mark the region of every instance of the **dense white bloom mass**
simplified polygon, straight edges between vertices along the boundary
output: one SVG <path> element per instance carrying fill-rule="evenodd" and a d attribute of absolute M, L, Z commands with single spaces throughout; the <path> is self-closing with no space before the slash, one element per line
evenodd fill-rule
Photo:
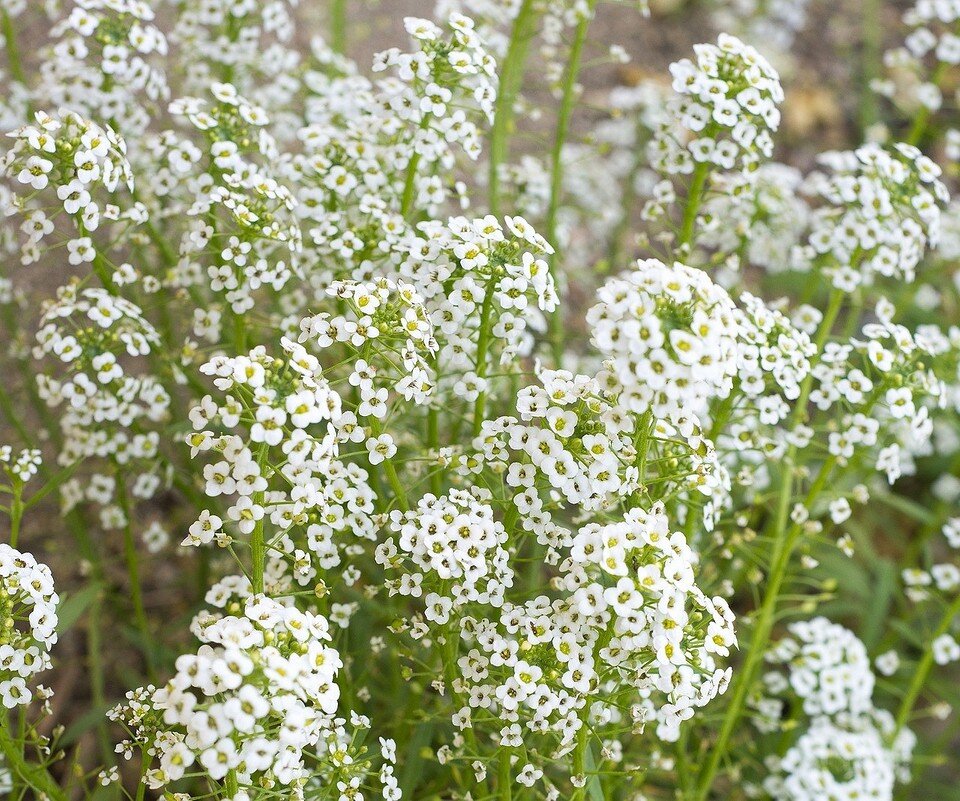
<path fill-rule="evenodd" d="M 305 759 L 331 727 L 340 694 L 335 680 L 342 663 L 338 652 L 327 644 L 330 638 L 327 620 L 263 596 L 249 596 L 235 613 L 202 621 L 196 629 L 203 644 L 197 652 L 177 658 L 177 673 L 164 687 L 134 692 L 129 702 L 114 710 L 111 716 L 129 726 L 137 740 L 154 749 L 159 765 L 146 775 L 149 786 L 162 789 L 185 774 L 195 762 L 218 781 L 232 771 L 244 787 L 266 774 L 283 786 L 300 783 L 310 775 Z"/>
<path fill-rule="evenodd" d="M 915 719 L 948 713 L 928 675 L 959 662 L 960 520 L 960 326 L 960 204 L 947 196 L 960 174 L 960 126 L 950 119 L 960 63 L 960 0 L 917 0 L 878 90 L 898 105 L 831 96 L 853 76 L 830 73 L 827 90 L 809 80 L 812 46 L 782 53 L 804 22 L 807 0 L 735 0 L 705 4 L 752 42 L 724 33 L 671 64 L 667 81 L 628 67 L 592 77 L 590 66 L 630 61 L 622 46 L 594 52 L 607 12 L 596 0 L 437 0 L 435 18 L 393 19 L 407 42 L 353 63 L 396 3 L 285 0 L 0 0 L 0 181 L 0 427 L 19 443 L 0 447 L 0 604 L 0 738 L 13 793 L 23 798 L 162 796 L 169 801 L 307 801 L 669 798 L 789 801 L 893 801 L 897 784 L 932 785 L 912 767 Z M 48 547 L 66 599 L 58 620 L 82 667 L 57 676 L 73 725 L 48 720 L 50 691 L 33 683 L 59 633 L 51 572 L 17 547 Z M 141 686 L 108 716 L 129 734 L 117 744 L 96 707 L 119 687 Z M 837 3 L 811 10 L 811 21 L 846 17 Z M 94 766 L 114 746 L 129 766 Z M 771 163 L 783 107 L 789 129 Z M 25 519 L 39 504 L 51 507 L 38 526 Z M 48 29 L 47 45 L 19 40 Z M 850 629 L 818 616 L 832 608 Z"/>
<path fill-rule="evenodd" d="M 59 599 L 55 591 L 51 571 L 46 565 L 37 562 L 32 555 L 18 551 L 6 544 L 0 543 L 0 619 L 4 624 L 0 630 L 0 702 L 8 709 L 29 703 L 33 696 L 27 682 L 36 674 L 50 667 L 49 651 L 57 640 L 57 606 Z"/>
<path fill-rule="evenodd" d="M 727 34 L 721 34 L 716 44 L 699 44 L 695 46 L 696 61 L 684 59 L 671 65 L 674 94 L 669 106 L 671 121 L 660 128 L 649 149 L 650 158 L 656 168 L 667 173 L 690 173 L 696 164 L 711 164 L 725 171 L 738 165 L 746 169 L 754 165 L 763 157 L 769 158 L 773 148 L 772 132 L 778 130 L 780 119 L 779 104 L 783 101 L 784 95 L 778 74 L 764 57 L 754 48 Z"/>
<path fill-rule="evenodd" d="M 724 289 L 713 283 L 703 271 L 679 263 L 669 266 L 657 260 L 640 260 L 633 270 L 606 283 L 598 292 L 598 303 L 587 314 L 593 344 L 606 360 L 605 364 L 620 392 L 619 401 L 636 414 L 650 412 L 659 418 L 674 419 L 682 413 L 703 414 L 709 399 L 726 397 L 730 392 L 737 369 L 737 319 L 733 302 Z"/>

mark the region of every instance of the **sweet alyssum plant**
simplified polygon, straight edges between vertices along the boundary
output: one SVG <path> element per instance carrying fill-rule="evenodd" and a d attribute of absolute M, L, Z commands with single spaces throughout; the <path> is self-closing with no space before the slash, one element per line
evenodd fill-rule
<path fill-rule="evenodd" d="M 718 4 L 717 17 L 772 51 L 767 55 L 727 33 L 670 66 L 669 79 L 613 89 L 593 131 L 575 115 L 595 1 L 442 2 L 433 19 L 403 19 L 409 42 L 358 65 L 344 56 L 350 11 L 343 0 L 322 4 L 330 25 L 320 36 L 311 2 L 82 0 L 46 3 L 0 2 L 6 62 L 0 192 L 5 378 L 1 385 L 4 540 L 0 545 L 1 792 L 15 799 L 494 799 L 767 799 L 801 801 L 943 797 L 936 768 L 958 735 L 949 664 L 959 660 L 960 434 L 960 207 L 949 198 L 960 142 L 946 100 L 960 56 L 955 3 L 921 0 L 905 19 L 905 46 L 889 52 L 876 79 L 887 124 L 805 171 L 773 160 L 786 90 L 776 68 L 803 23 L 803 4 Z M 516 131 L 528 115 L 552 122 L 544 149 L 528 148 Z M 25 32 L 41 27 L 50 39 L 27 53 Z M 536 60 L 548 86 L 525 93 Z M 64 646 L 79 671 L 59 683 Z"/>

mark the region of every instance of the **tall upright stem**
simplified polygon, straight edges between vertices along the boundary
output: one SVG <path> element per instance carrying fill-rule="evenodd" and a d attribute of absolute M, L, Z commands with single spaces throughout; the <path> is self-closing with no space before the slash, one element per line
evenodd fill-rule
<path fill-rule="evenodd" d="M 780 591 L 786 578 L 791 558 L 803 529 L 798 523 L 788 527 L 790 506 L 793 496 L 793 464 L 796 454 L 796 447 L 792 446 L 783 461 L 777 508 L 773 521 L 771 560 L 763 599 L 746 652 L 745 662 L 736 673 L 731 698 L 716 740 L 705 761 L 692 797 L 693 801 L 706 801 L 718 770 L 729 749 L 729 743 L 746 705 L 755 676 L 762 662 L 773 627 Z M 818 358 L 838 316 L 844 296 L 839 290 L 833 290 L 815 340 Z M 808 508 L 819 495 L 832 473 L 837 458 L 831 456 L 826 459 L 806 496 L 805 502 Z M 797 425 L 803 418 L 812 387 L 812 375 L 804 381 L 790 420 L 791 428 Z"/>
<path fill-rule="evenodd" d="M 146 658 L 148 677 L 154 680 L 154 661 L 150 647 L 151 639 L 151 632 L 144 605 L 138 552 L 133 530 L 132 513 L 123 467 L 118 464 L 115 468 L 116 488 L 119 504 L 124 516 L 123 532 L 124 552 L 136 625 L 143 641 L 143 650 Z"/>
<path fill-rule="evenodd" d="M 534 0 L 522 0 L 512 28 L 507 52 L 500 66 L 500 78 L 489 148 L 489 169 L 488 182 L 490 211 L 495 216 L 500 216 L 500 167 L 508 159 L 509 137 L 512 132 L 515 106 L 521 83 L 530 40 L 534 34 L 537 13 Z"/>
<path fill-rule="evenodd" d="M 933 645 L 935 640 L 949 631 L 954 620 L 960 613 L 960 593 L 946 609 L 933 635 L 927 640 L 924 652 L 911 679 L 910 684 L 898 710 L 896 721 L 896 733 L 900 732 L 908 722 L 920 693 L 932 668 L 934 660 Z"/>
<path fill-rule="evenodd" d="M 577 80 L 579 75 L 583 50 L 589 26 L 598 0 L 587 0 L 586 8 L 576 27 L 564 75 L 561 99 L 551 154 L 551 187 L 544 234 L 545 238 L 555 247 L 557 216 L 563 192 L 563 148 L 566 141 L 577 92 Z M 563 347 L 562 307 L 559 303 L 550 318 L 550 335 L 555 365 L 559 368 Z M 549 260 L 551 272 L 556 280 L 556 264 L 558 257 L 556 251 Z"/>
<path fill-rule="evenodd" d="M 261 514 L 260 518 L 256 520 L 251 536 L 250 544 L 251 550 L 251 580 L 252 590 L 255 595 L 263 594 L 265 586 L 265 573 L 266 551 L 264 527 L 265 523 L 265 514 Z M 268 447 L 264 442 L 259 451 L 257 459 L 261 477 L 265 478 Z M 265 492 L 256 492 L 253 497 L 253 503 L 258 506 L 263 506 Z"/>
<path fill-rule="evenodd" d="M 346 34 L 347 10 L 347 0 L 331 0 L 330 7 L 330 35 L 331 45 L 334 51 L 342 55 L 346 54 L 347 42 Z"/>
<path fill-rule="evenodd" d="M 681 226 L 680 236 L 678 244 L 684 246 L 692 244 L 696 216 L 700 207 L 710 167 L 708 162 L 698 162 L 694 168 L 688 193 Z"/>

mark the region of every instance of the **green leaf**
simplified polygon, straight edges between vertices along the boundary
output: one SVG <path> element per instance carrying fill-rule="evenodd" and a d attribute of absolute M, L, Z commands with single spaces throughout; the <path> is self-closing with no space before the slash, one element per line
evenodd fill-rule
<path fill-rule="evenodd" d="M 28 510 L 37 504 L 50 493 L 71 477 L 82 462 L 79 461 L 61 470 L 49 478 L 43 487 L 31 496 L 24 504 L 24 511 Z"/>
<path fill-rule="evenodd" d="M 882 491 L 874 493 L 873 497 L 914 520 L 927 525 L 934 524 L 937 519 L 935 513 L 922 505 L 901 495 Z"/>
<path fill-rule="evenodd" d="M 594 746 L 591 741 L 586 750 L 584 763 L 588 775 L 586 788 L 589 798 L 593 801 L 605 801 L 603 790 L 599 775 L 597 773 L 597 763 L 594 754 Z"/>
<path fill-rule="evenodd" d="M 897 585 L 897 571 L 894 565 L 888 560 L 879 560 L 874 571 L 874 585 L 872 597 L 867 607 L 861 631 L 861 638 L 867 648 L 868 652 L 872 652 L 882 636 L 890 611 Z"/>
<path fill-rule="evenodd" d="M 422 779 L 422 768 L 424 761 L 421 750 L 432 741 L 434 722 L 426 721 L 417 726 L 408 744 L 406 752 L 405 765 L 399 784 L 403 798 L 416 798 L 414 792 L 420 779 Z"/>
<path fill-rule="evenodd" d="M 62 600 L 57 610 L 58 620 L 57 631 L 62 634 L 72 627 L 83 614 L 97 599 L 102 589 L 100 583 L 94 582 L 79 591 L 68 596 Z"/>
<path fill-rule="evenodd" d="M 113 707 L 108 703 L 97 706 L 93 705 L 69 725 L 57 742 L 60 747 L 67 748 L 73 744 L 86 733 L 97 727 L 104 719 L 107 712 Z"/>

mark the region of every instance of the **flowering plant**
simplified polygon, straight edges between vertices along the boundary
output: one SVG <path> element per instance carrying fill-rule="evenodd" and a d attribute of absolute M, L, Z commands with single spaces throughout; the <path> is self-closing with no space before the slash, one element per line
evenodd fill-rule
<path fill-rule="evenodd" d="M 387 16 L 407 44 L 352 61 L 360 31 L 346 2 L 219 0 L 155 3 L 132 0 L 0 1 L 6 93 L 0 100 L 0 319 L 5 327 L 0 412 L 0 626 L 0 794 L 13 798 L 258 801 L 281 799 L 624 800 L 944 798 L 957 766 L 937 771 L 957 737 L 955 663 L 960 661 L 960 270 L 960 210 L 955 191 L 960 135 L 947 98 L 960 57 L 957 3 L 922 0 L 904 17 L 903 46 L 870 56 L 862 136 L 821 142 L 809 159 L 788 139 L 791 45 L 803 29 L 807 3 L 714 2 L 710 17 L 727 30 L 649 78 L 585 95 L 581 69 L 628 59 L 622 46 L 587 60 L 605 15 L 594 0 L 442 0 L 428 18 Z M 38 27 L 48 32 L 43 47 L 21 47 Z"/>

